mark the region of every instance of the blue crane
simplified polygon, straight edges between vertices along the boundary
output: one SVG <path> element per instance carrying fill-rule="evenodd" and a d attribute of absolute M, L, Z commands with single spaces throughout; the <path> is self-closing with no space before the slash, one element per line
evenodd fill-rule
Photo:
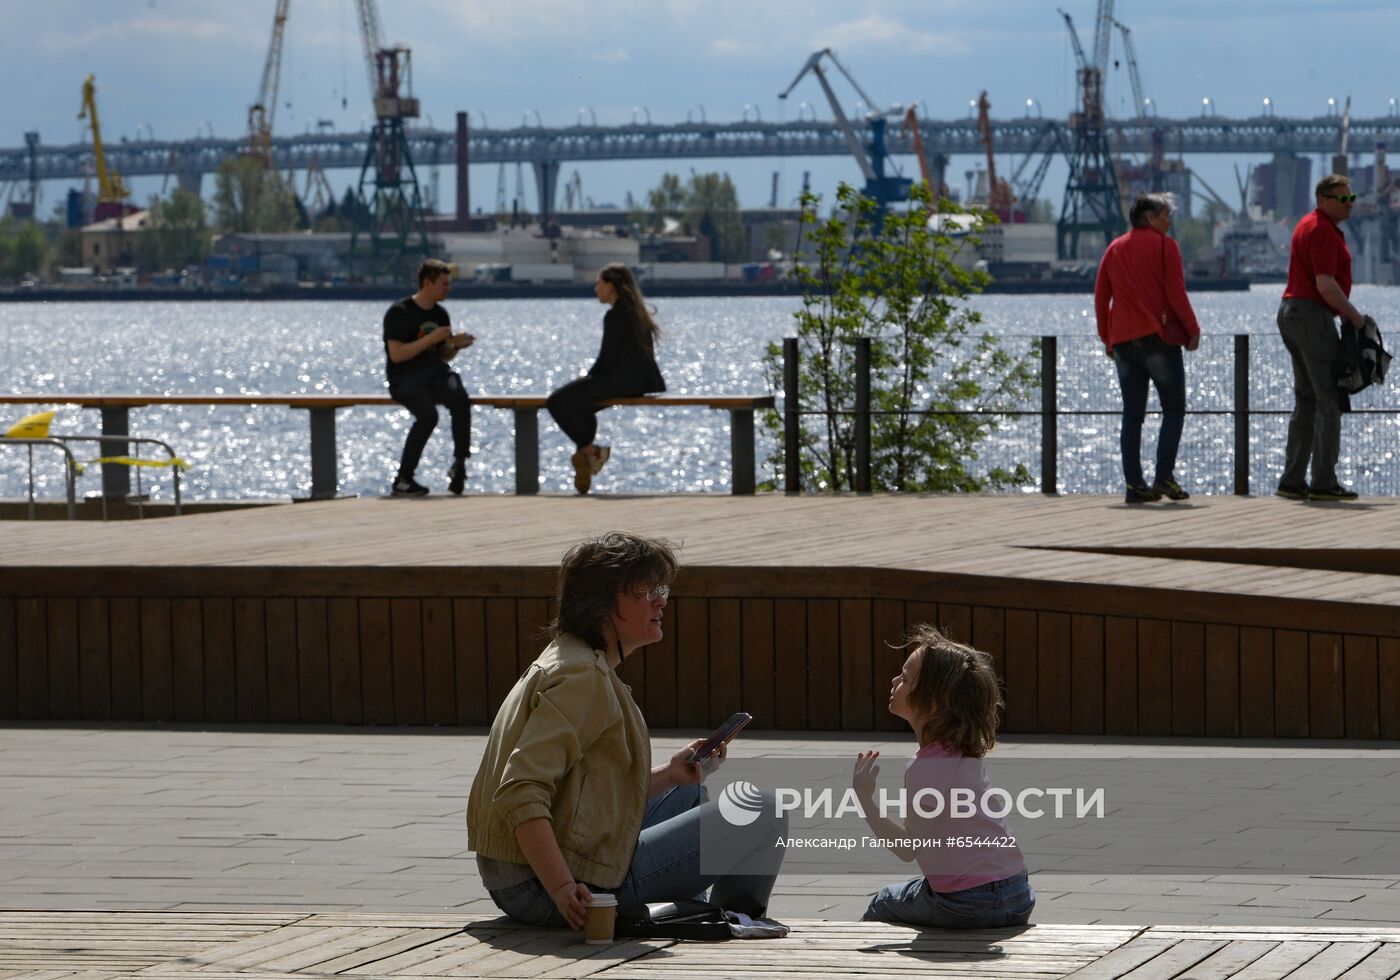
<path fill-rule="evenodd" d="M 907 200 L 913 183 L 908 177 L 885 175 L 885 168 L 888 157 L 885 140 L 888 119 L 902 117 L 904 107 L 895 105 L 883 110 L 877 109 L 876 104 L 864 91 L 829 47 L 812 54 L 787 88 L 778 97 L 784 100 L 808 73 L 815 75 L 829 102 L 838 127 L 865 180 L 864 194 L 875 201 L 881 215 L 893 203 Z M 868 108 L 864 120 L 868 128 L 869 140 L 863 144 L 851 122 L 846 115 L 831 84 L 823 64 L 824 59 L 829 60 L 851 85 Z"/>

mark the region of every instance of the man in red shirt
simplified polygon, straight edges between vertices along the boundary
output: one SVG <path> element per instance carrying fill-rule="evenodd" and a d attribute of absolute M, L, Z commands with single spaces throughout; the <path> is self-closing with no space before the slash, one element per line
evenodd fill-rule
<path fill-rule="evenodd" d="M 1335 471 L 1340 449 L 1342 400 L 1334 377 L 1339 341 L 1335 317 L 1340 315 L 1359 329 L 1364 317 L 1348 299 L 1352 284 L 1351 254 L 1338 224 L 1349 217 L 1355 197 L 1347 177 L 1334 174 L 1323 177 L 1316 187 L 1316 210 L 1299 221 L 1292 235 L 1288 280 L 1276 321 L 1293 364 L 1295 404 L 1288 430 L 1285 467 L 1275 494 L 1289 499 L 1334 501 L 1356 499 L 1357 493 L 1340 485 Z M 1310 460 L 1312 484 L 1306 482 Z"/>
<path fill-rule="evenodd" d="M 1127 486 L 1125 501 L 1134 505 L 1162 499 L 1185 500 L 1190 496 L 1174 478 L 1174 467 L 1185 418 L 1185 379 L 1182 349 L 1196 350 L 1201 332 L 1185 289 L 1183 265 L 1178 245 L 1167 233 L 1171 223 L 1172 204 L 1167 194 L 1139 194 L 1130 212 L 1131 231 L 1110 243 L 1099 265 L 1095 291 L 1095 304 L 1098 333 L 1117 369 L 1123 400 L 1121 435 L 1122 468 Z M 1157 389 L 1163 417 L 1158 440 L 1155 478 L 1150 488 L 1145 482 L 1141 462 L 1141 434 L 1146 411 L 1149 379 Z"/>

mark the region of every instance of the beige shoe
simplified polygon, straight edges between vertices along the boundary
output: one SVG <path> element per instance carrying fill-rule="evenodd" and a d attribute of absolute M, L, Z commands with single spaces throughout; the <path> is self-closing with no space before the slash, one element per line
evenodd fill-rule
<path fill-rule="evenodd" d="M 609 446 L 596 446 L 597 454 L 590 457 L 590 470 L 592 475 L 597 475 L 609 459 L 611 454 L 611 450 Z"/>
<path fill-rule="evenodd" d="M 591 486 L 592 468 L 590 456 L 581 451 L 576 451 L 570 458 L 575 471 L 574 484 L 576 491 L 580 494 L 587 494 Z"/>

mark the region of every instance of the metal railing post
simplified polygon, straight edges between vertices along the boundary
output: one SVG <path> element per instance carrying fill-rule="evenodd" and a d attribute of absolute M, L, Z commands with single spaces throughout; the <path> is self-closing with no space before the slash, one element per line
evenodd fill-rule
<path fill-rule="evenodd" d="M 1248 334 L 1236 334 L 1234 341 L 1234 494 L 1248 497 L 1250 490 L 1250 347 Z"/>
<path fill-rule="evenodd" d="M 37 513 L 35 499 L 34 474 L 34 466 L 33 445 L 26 446 L 28 458 L 28 504 L 27 511 L 29 521 L 37 520 Z"/>
<path fill-rule="evenodd" d="M 857 338 L 855 364 L 856 378 L 854 426 L 855 460 L 855 490 L 859 493 L 870 493 L 871 486 L 871 337 Z"/>
<path fill-rule="evenodd" d="M 64 459 L 67 520 L 71 521 L 76 519 L 76 468 L 74 460 L 70 452 L 64 447 L 65 458 Z"/>
<path fill-rule="evenodd" d="M 799 366 L 797 338 L 785 338 L 783 342 L 784 394 L 784 441 L 785 491 L 789 494 L 801 493 L 800 442 Z"/>
<path fill-rule="evenodd" d="M 309 499 L 314 500 L 334 499 L 338 493 L 338 479 L 336 449 L 336 411 L 334 407 L 314 406 L 309 408 L 310 427 L 311 485 Z"/>
<path fill-rule="evenodd" d="M 732 495 L 754 495 L 756 479 L 754 420 L 754 411 L 749 409 L 732 408 L 730 414 L 732 470 Z"/>
<path fill-rule="evenodd" d="M 1057 337 L 1044 335 L 1040 338 L 1041 348 L 1041 492 L 1051 496 L 1057 493 L 1058 423 L 1057 392 Z"/>
<path fill-rule="evenodd" d="M 102 494 L 104 499 L 115 500 L 125 500 L 131 493 L 130 468 L 124 464 L 102 463 Z M 129 406 L 105 406 L 100 408 L 101 430 L 104 437 L 124 437 L 129 435 Z M 125 439 L 112 438 L 103 440 L 100 445 L 100 456 L 129 456 L 129 445 Z"/>
<path fill-rule="evenodd" d="M 539 490 L 539 451 L 538 408 L 516 407 L 514 411 L 515 431 L 515 443 L 516 495 L 537 495 Z"/>

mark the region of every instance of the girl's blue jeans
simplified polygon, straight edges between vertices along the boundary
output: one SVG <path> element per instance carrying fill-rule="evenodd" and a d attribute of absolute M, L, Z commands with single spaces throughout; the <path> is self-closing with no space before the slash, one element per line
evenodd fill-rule
<path fill-rule="evenodd" d="M 1021 925 L 1027 922 L 1035 903 L 1035 894 L 1029 883 L 1027 874 L 1023 872 L 1011 877 L 965 890 L 947 893 L 933 892 L 924 876 L 883 887 L 873 898 L 863 916 L 863 920 L 952 929 L 979 929 Z"/>

